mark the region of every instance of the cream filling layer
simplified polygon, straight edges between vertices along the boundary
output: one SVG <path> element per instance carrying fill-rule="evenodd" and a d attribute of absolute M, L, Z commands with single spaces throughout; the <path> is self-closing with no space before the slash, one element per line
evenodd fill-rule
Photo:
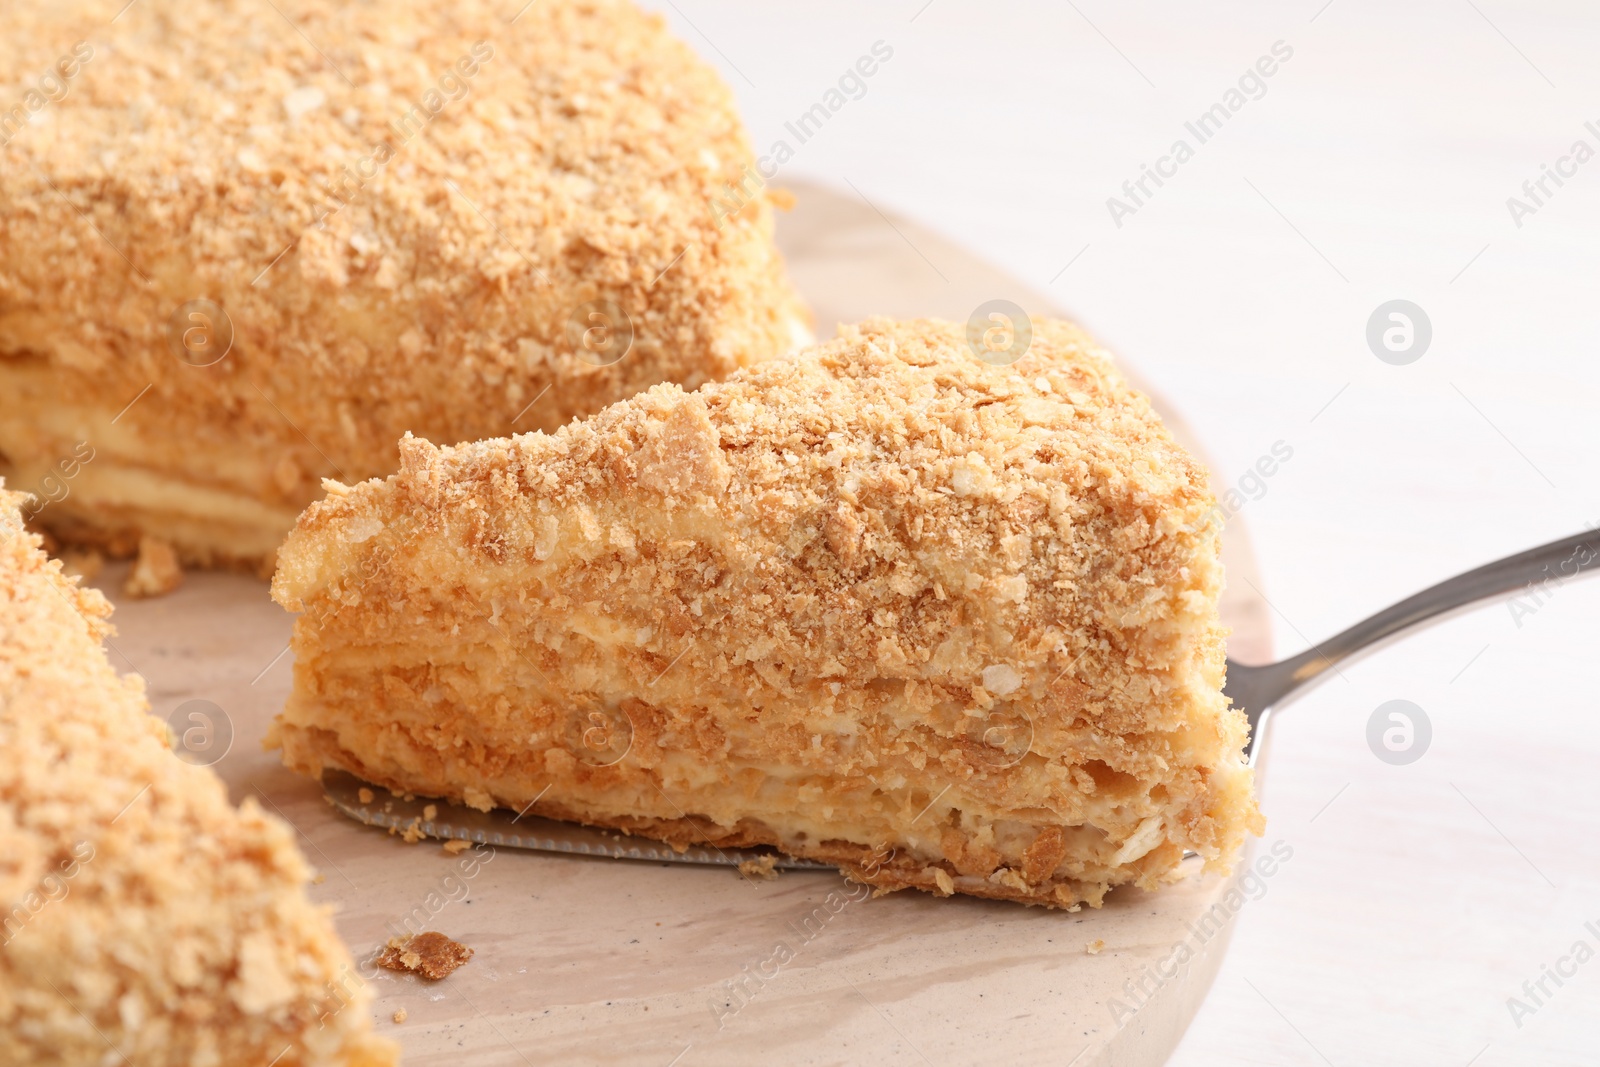
<path fill-rule="evenodd" d="M 1184 798 L 1074 797 L 1079 815 L 1068 825 L 1050 806 L 1003 807 L 938 770 L 938 752 L 926 752 L 928 771 L 897 762 L 875 775 L 829 773 L 825 768 L 758 755 L 771 741 L 739 715 L 714 715 L 728 751 L 712 759 L 668 748 L 647 753 L 648 771 L 617 748 L 595 763 L 617 766 L 599 777 L 581 769 L 563 719 L 549 720 L 550 709 L 575 707 L 571 698 L 550 694 L 531 677 L 506 678 L 496 650 L 479 646 L 479 656 L 461 658 L 461 646 L 445 649 L 410 643 L 342 647 L 332 657 L 299 647 L 306 674 L 284 715 L 285 725 L 330 730 L 341 746 L 367 765 L 428 792 L 430 779 L 463 795 L 466 789 L 488 791 L 500 804 L 517 808 L 550 785 L 549 799 L 609 817 L 681 818 L 687 813 L 730 829 L 746 818 L 760 820 L 792 847 L 838 839 L 869 848 L 888 844 L 929 860 L 946 859 L 943 833 L 955 828 L 968 843 L 994 849 L 1013 867 L 1041 828 L 1057 825 L 1066 833 L 1067 853 L 1057 871 L 1072 878 L 1101 881 L 1165 843 L 1183 810 Z M 433 683 L 411 696 L 391 696 L 376 713 L 352 713 L 373 706 L 372 681 L 407 668 L 433 671 Z M 1007 773 L 1023 776 L 1025 793 L 1042 799 L 1064 787 L 1043 756 L 1033 755 Z M 472 711 L 472 693 L 454 691 L 457 679 L 500 695 L 493 710 Z M 694 701 L 693 693 L 647 693 L 666 704 Z M 594 701 L 614 709 L 627 698 Z"/>

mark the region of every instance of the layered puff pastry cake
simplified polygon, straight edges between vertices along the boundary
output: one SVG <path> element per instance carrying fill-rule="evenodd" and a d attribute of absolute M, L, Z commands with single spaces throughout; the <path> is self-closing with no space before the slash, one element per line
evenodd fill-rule
<path fill-rule="evenodd" d="M 1004 368 L 979 361 L 956 323 L 870 321 L 829 342 L 690 392 L 663 384 L 562 430 L 444 448 L 406 439 L 398 475 L 350 487 L 337 484 L 304 514 L 282 551 L 272 593 L 297 619 L 294 690 L 272 736 L 290 766 L 312 775 L 337 767 L 393 789 L 605 826 L 672 842 L 775 846 L 887 889 L 909 887 L 1067 907 L 1098 903 L 1111 886 L 1173 878 L 1186 849 L 1224 870 L 1260 819 L 1241 752 L 1248 726 L 1225 699 L 1220 550 L 1204 474 L 1094 344 L 1069 323 L 1037 322 L 1029 354 Z"/>
<path fill-rule="evenodd" d="M 39 521 L 62 539 L 129 553 L 144 534 L 173 544 L 185 561 L 263 567 L 326 476 L 353 482 L 395 470 L 395 442 L 408 430 L 442 443 L 554 428 L 664 380 L 694 386 L 795 346 L 810 328 L 772 242 L 772 209 L 759 191 L 730 213 L 730 183 L 747 190 L 751 151 L 725 84 L 665 27 L 624 0 L 455 1 L 143 0 L 120 11 L 96 0 L 26 1 L 0 13 L 0 84 L 21 87 L 0 103 L 0 469 L 17 489 L 33 489 L 85 447 L 95 456 Z"/>
<path fill-rule="evenodd" d="M 0 493 L 0 806 L 0 1063 L 52 1067 L 96 1067 L 123 1062 L 148 1067 L 383 1067 L 397 1062 L 395 1048 L 371 1035 L 369 994 L 325 913 L 304 896 L 308 872 L 287 827 L 248 801 L 235 809 L 214 773 L 181 761 L 169 750 L 166 726 L 148 714 L 141 683 L 115 674 L 100 644 L 110 608 L 102 596 L 67 579 L 20 524 L 21 493 Z"/>

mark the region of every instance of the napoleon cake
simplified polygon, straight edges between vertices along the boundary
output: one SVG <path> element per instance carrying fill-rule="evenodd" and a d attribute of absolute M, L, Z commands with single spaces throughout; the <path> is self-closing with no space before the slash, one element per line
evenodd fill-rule
<path fill-rule="evenodd" d="M 142 684 L 114 673 L 100 644 L 111 608 L 98 592 L 79 588 L 21 527 L 20 494 L 0 493 L 0 762 L 0 1063 L 68 1067 L 128 1063 L 148 1067 L 381 1067 L 398 1062 L 392 1044 L 371 1036 L 369 994 L 325 913 L 304 896 L 308 872 L 287 828 L 248 799 L 236 810 L 213 772 L 181 761 L 169 750 L 166 726 L 148 714 Z"/>
<path fill-rule="evenodd" d="M 395 443 L 408 430 L 442 443 L 554 428 L 664 380 L 692 387 L 796 346 L 810 329 L 772 242 L 772 208 L 759 193 L 743 204 L 752 154 L 726 85 L 660 22 L 622 0 L 457 1 L 141 0 L 122 9 L 96 0 L 19 0 L 0 17 L 0 127 L 0 469 L 17 489 L 32 489 L 85 446 L 95 456 L 39 521 L 62 539 L 129 553 L 143 534 L 172 544 L 186 562 L 263 567 L 326 476 L 353 482 L 395 470 Z"/>
<path fill-rule="evenodd" d="M 869 883 L 1065 906 L 1098 902 L 1114 884 L 1154 886 L 1175 875 L 1186 849 L 1226 871 L 1247 832 L 1261 828 L 1243 755 L 1247 721 L 1225 699 L 1219 542 L 1205 476 L 1101 351 L 1068 323 L 1036 322 L 1030 351 L 1008 367 L 979 362 L 954 323 L 870 321 L 826 343 L 689 392 L 664 384 L 559 430 L 445 448 L 406 439 L 398 475 L 330 491 L 306 512 L 282 550 L 272 593 L 297 618 L 293 693 L 272 734 L 289 766 L 312 775 L 337 767 L 391 789 L 609 827 L 682 845 L 767 846 L 833 864 Z"/>

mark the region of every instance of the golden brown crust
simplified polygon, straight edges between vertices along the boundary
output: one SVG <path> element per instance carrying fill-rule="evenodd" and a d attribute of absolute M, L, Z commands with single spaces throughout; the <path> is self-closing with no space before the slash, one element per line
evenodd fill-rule
<path fill-rule="evenodd" d="M 248 799 L 235 810 L 212 772 L 180 762 L 170 751 L 167 728 L 149 714 L 139 679 L 117 677 L 100 646 L 111 607 L 97 591 L 80 588 L 40 551 L 37 537 L 21 532 L 20 494 L 0 491 L 0 750 L 0 940 L 0 1062 L 77 1067 L 127 1060 L 152 1067 L 275 1062 L 296 1067 L 378 1067 L 396 1062 L 394 1046 L 370 1036 L 369 997 L 326 913 L 303 896 L 308 872 L 287 828 Z"/>
<path fill-rule="evenodd" d="M 752 158 L 726 86 L 661 24 L 623 0 L 540 0 L 508 25 L 505 4 L 482 0 L 446 4 L 141 0 L 109 24 L 101 2 L 9 5 L 0 21 L 0 83 L 31 86 L 63 56 L 74 71 L 62 95 L 0 138 L 0 435 L 13 485 L 29 488 L 81 439 L 99 450 L 69 497 L 40 515 L 46 524 L 131 544 L 141 532 L 171 540 L 192 563 L 264 560 L 327 475 L 357 480 L 394 470 L 394 442 L 408 429 L 442 443 L 558 426 L 664 379 L 693 386 L 789 348 L 805 317 L 771 241 L 772 209 L 759 198 L 732 220 L 718 220 L 710 203 Z M 169 326 L 191 327 L 179 307 L 201 298 L 222 306 L 233 330 L 232 350 L 213 366 L 188 365 L 169 351 Z M 580 304 L 612 302 L 632 318 L 634 346 L 619 363 L 593 366 L 567 330 Z"/>
<path fill-rule="evenodd" d="M 408 439 L 397 476 L 331 492 L 305 513 L 282 553 L 273 596 L 296 611 L 296 688 L 276 731 L 289 764 L 312 773 L 331 765 L 416 793 L 540 810 L 673 839 L 684 826 L 707 838 L 766 843 L 851 865 L 881 846 L 898 850 L 883 880 L 1060 905 L 1096 901 L 1111 884 L 1159 885 L 1190 848 L 1224 869 L 1258 819 L 1241 755 L 1246 723 L 1222 696 L 1221 566 L 1204 475 L 1088 338 L 1066 323 L 1036 322 L 1031 352 L 1009 368 L 979 362 L 955 323 L 869 321 L 831 342 L 691 392 L 662 385 L 561 431 L 440 449 Z"/>

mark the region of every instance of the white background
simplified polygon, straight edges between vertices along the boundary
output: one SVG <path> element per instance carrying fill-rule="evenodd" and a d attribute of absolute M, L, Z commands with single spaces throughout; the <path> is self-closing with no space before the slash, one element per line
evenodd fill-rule
<path fill-rule="evenodd" d="M 682 0 L 656 4 L 685 39 L 724 71 L 762 152 L 880 38 L 895 55 L 784 169 L 782 177 L 822 180 L 923 221 L 1054 296 L 1186 413 L 1230 482 L 1281 439 L 1295 454 L 1244 509 L 1261 561 L 1280 651 L 1288 654 L 1411 592 L 1475 565 L 1600 522 L 1599 409 L 1600 159 L 1586 165 L 1518 228 L 1505 202 L 1581 137 L 1600 150 L 1584 121 L 1600 118 L 1600 10 L 1590 4 L 1488 0 L 1183 3 L 745 3 Z M 1595 715 L 1600 582 L 1575 583 L 1518 620 L 1501 604 L 1443 624 L 1346 671 L 1281 715 L 1267 765 L 1268 839 L 1291 842 L 1295 857 L 1242 917 L 1220 978 L 1172 1063 L 1184 1067 L 1219 1064 L 1575 1064 L 1600 1062 L 1600 959 L 1591 960 L 1517 1027 L 1506 1002 L 1582 939 L 1600 950 L 1600 836 L 1600 718 Z M 1114 226 L 1105 203 L 1281 39 L 1295 51 L 1253 99 L 1135 215 Z M 1363 340 L 1368 315 L 1394 297 L 1419 303 L 1434 325 L 1430 350 L 1409 367 L 1380 363 Z M 1366 747 L 1366 722 L 1379 703 L 1414 700 L 1432 719 L 1433 744 L 1412 766 L 1387 766 Z M 890 1038 L 881 1063 L 921 1062 Z"/>

